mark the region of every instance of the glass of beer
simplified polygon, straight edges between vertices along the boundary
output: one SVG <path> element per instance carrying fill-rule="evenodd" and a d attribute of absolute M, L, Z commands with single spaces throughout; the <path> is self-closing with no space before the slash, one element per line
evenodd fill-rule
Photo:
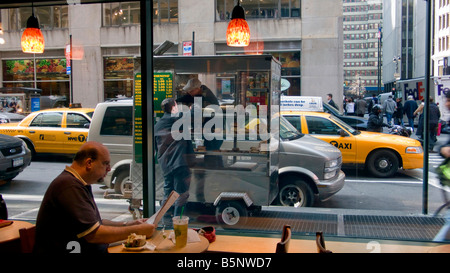
<path fill-rule="evenodd" d="M 181 248 L 186 246 L 187 242 L 188 225 L 189 217 L 185 216 L 179 217 L 181 216 L 179 216 L 173 217 L 173 223 L 175 238 L 175 244 L 177 248 Z"/>

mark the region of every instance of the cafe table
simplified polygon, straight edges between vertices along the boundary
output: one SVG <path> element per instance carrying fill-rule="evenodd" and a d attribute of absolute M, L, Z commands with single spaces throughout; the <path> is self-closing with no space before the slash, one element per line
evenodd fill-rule
<path fill-rule="evenodd" d="M 13 223 L 7 226 L 1 227 L 0 230 L 0 253 L 7 252 L 11 253 L 12 252 L 20 252 L 20 239 L 19 230 L 22 228 L 28 228 L 34 226 L 33 224 L 25 221 L 19 221 L 13 220 Z"/>
<path fill-rule="evenodd" d="M 111 245 L 108 249 L 108 253 L 201 253 L 207 251 L 209 244 L 208 240 L 204 236 L 198 235 L 200 240 L 195 242 L 188 242 L 185 247 L 177 248 L 170 238 L 169 240 L 169 235 L 172 230 L 165 230 L 166 238 L 163 238 L 162 230 L 158 230 L 151 238 L 147 239 L 147 245 L 152 244 L 157 247 L 153 250 L 151 250 L 145 247 L 141 249 L 129 249 L 124 247 L 122 243 L 126 242 L 124 241 L 118 242 Z"/>

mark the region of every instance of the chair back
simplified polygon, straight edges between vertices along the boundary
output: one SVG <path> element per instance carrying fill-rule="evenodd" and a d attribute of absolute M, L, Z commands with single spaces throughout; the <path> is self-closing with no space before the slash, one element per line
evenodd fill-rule
<path fill-rule="evenodd" d="M 322 232 L 316 232 L 316 241 L 317 249 L 318 253 L 332 253 L 332 251 L 326 249 L 325 243 L 324 239 L 323 234 Z"/>
<path fill-rule="evenodd" d="M 288 225 L 284 225 L 282 233 L 281 241 L 277 243 L 276 252 L 277 253 L 287 253 L 288 251 L 290 241 L 291 237 L 291 227 Z"/>
<path fill-rule="evenodd" d="M 22 253 L 32 253 L 33 251 L 34 246 L 35 242 L 35 232 L 36 228 L 34 225 L 33 227 L 27 228 L 21 228 L 19 231 L 20 237 L 21 249 Z"/>

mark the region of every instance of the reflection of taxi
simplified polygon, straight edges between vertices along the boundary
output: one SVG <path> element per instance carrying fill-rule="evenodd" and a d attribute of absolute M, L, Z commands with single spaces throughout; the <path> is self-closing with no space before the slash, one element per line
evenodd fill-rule
<path fill-rule="evenodd" d="M 408 169 L 423 168 L 423 151 L 420 142 L 414 139 L 401 136 L 373 132 L 357 131 L 339 119 L 327 113 L 319 112 L 307 112 L 287 111 L 280 113 L 302 133 L 309 134 L 325 141 L 337 147 L 342 153 L 344 166 L 355 165 L 363 166 L 373 175 L 377 177 L 388 177 L 392 176 L 397 172 L 398 168 Z"/>
<path fill-rule="evenodd" d="M 90 108 L 53 108 L 34 112 L 30 114 L 19 123 L 12 123 L 0 125 L 0 133 L 20 138 L 24 140 L 30 150 L 35 153 L 75 154 L 81 145 L 86 141 L 90 124 L 94 109 Z"/>

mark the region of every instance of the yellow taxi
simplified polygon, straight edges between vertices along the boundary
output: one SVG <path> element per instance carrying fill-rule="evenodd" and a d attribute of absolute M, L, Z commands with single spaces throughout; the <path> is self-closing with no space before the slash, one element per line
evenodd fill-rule
<path fill-rule="evenodd" d="M 399 168 L 408 169 L 423 168 L 423 150 L 419 141 L 411 138 L 395 135 L 381 133 L 361 131 L 356 130 L 352 127 L 341 120 L 328 113 L 308 111 L 281 111 L 281 115 L 283 116 L 302 133 L 311 135 L 327 142 L 338 148 L 342 152 L 343 166 L 364 166 L 369 173 L 376 177 L 391 177 L 397 172 Z"/>
<path fill-rule="evenodd" d="M 37 153 L 66 154 L 75 154 L 83 143 L 85 143 L 88 135 L 89 127 L 94 112 L 94 108 L 54 108 L 33 112 L 26 117 L 21 121 L 17 123 L 0 124 L 0 134 L 14 136 L 23 139 L 34 156 Z"/>

